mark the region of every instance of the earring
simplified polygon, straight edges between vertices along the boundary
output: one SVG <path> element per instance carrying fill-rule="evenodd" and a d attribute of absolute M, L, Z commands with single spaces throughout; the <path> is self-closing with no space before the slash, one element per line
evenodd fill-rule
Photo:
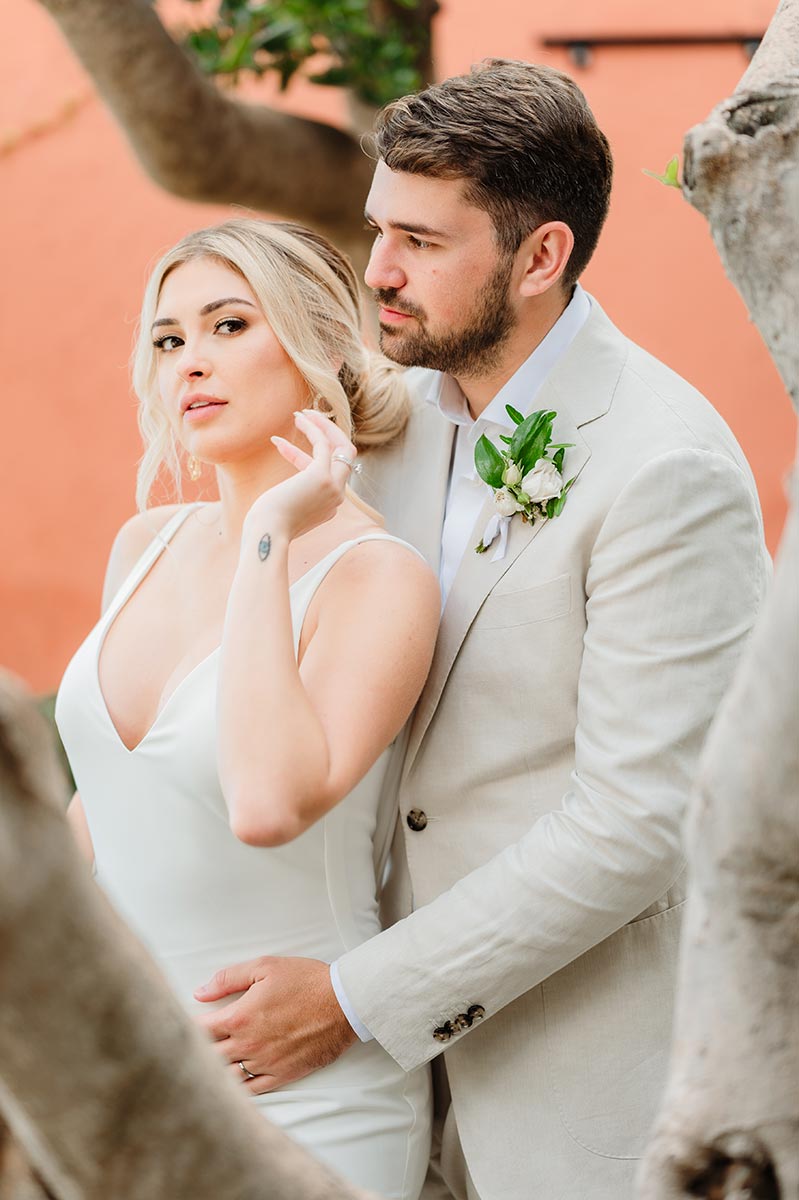
<path fill-rule="evenodd" d="M 189 477 L 191 481 L 197 481 L 200 477 L 202 473 L 202 466 L 199 460 L 195 456 L 190 455 L 187 460 L 187 469 Z"/>

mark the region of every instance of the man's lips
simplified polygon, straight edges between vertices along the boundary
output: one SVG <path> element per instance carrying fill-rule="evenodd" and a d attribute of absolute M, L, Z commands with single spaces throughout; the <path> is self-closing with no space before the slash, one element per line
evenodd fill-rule
<path fill-rule="evenodd" d="M 198 393 L 193 393 L 185 396 L 181 403 L 181 412 L 183 416 L 190 412 L 201 412 L 209 409 L 224 406 L 227 402 L 215 396 Z"/>
<path fill-rule="evenodd" d="M 406 320 L 413 319 L 411 314 L 383 306 L 379 307 L 379 319 L 381 323 L 388 324 L 401 323 Z"/>

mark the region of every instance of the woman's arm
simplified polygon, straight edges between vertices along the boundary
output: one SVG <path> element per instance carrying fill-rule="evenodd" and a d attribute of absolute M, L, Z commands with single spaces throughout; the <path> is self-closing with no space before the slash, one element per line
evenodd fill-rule
<path fill-rule="evenodd" d="M 94 862 L 94 849 L 85 813 L 79 793 L 76 790 L 67 808 L 67 820 L 80 853 L 91 866 Z"/>
<path fill-rule="evenodd" d="M 292 840 L 322 816 L 354 787 L 404 724 L 422 688 L 432 655 L 439 615 L 438 583 L 429 568 L 409 549 L 382 541 L 363 544 L 346 553 L 321 586 L 318 620 L 299 667 L 294 655 L 287 562 L 290 538 L 310 527 L 313 506 L 332 515 L 344 490 L 348 468 L 331 486 L 330 477 L 339 465 L 329 460 L 340 434 L 333 426 L 322 446 L 311 428 L 315 461 L 287 484 L 299 485 L 285 503 L 284 484 L 263 496 L 245 521 L 240 560 L 228 602 L 222 648 L 218 702 L 219 770 L 234 833 L 250 845 L 274 846 Z"/>

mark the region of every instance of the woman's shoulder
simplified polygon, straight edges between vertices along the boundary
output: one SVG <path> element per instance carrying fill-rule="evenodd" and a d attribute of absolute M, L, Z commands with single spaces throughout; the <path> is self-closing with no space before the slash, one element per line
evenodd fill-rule
<path fill-rule="evenodd" d="M 104 611 L 117 591 L 150 544 L 178 512 L 190 509 L 191 505 L 172 504 L 154 507 L 135 514 L 119 529 L 112 545 L 104 583 L 102 607 Z"/>
<path fill-rule="evenodd" d="M 338 562 L 338 576 L 343 588 L 358 590 L 366 600 L 379 603 L 382 597 L 391 597 L 394 602 L 405 598 L 409 604 L 425 604 L 428 600 L 437 612 L 440 601 L 438 578 L 420 552 L 411 544 L 390 534 L 380 524 L 365 524 L 349 541 L 353 542 Z"/>

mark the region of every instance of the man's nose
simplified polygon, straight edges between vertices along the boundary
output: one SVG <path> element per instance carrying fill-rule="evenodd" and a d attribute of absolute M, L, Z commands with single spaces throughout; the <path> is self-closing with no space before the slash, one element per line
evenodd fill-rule
<path fill-rule="evenodd" d="M 364 275 L 366 286 L 375 290 L 385 289 L 400 290 L 408 282 L 404 271 L 397 263 L 385 239 L 379 238 L 374 243 Z"/>

